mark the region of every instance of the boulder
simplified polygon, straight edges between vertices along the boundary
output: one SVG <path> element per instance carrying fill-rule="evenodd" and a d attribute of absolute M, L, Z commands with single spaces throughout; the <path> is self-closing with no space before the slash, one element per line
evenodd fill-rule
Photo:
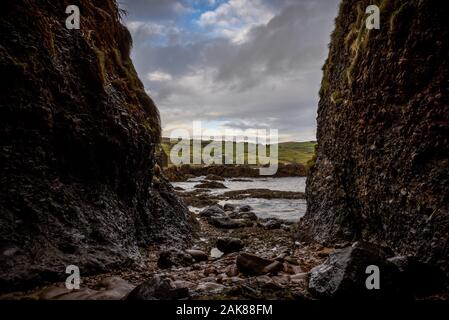
<path fill-rule="evenodd" d="M 156 275 L 151 278 L 138 286 L 132 291 L 130 292 L 126 298 L 126 300 L 176 300 L 190 297 L 189 296 L 189 289 L 186 287 L 182 287 L 176 286 L 174 282 L 170 279 L 166 277 L 158 275 Z"/>
<path fill-rule="evenodd" d="M 267 219 L 259 224 L 265 229 L 269 230 L 280 229 L 282 224 L 278 219 L 272 218 L 271 219 Z"/>
<path fill-rule="evenodd" d="M 283 266 L 281 262 L 260 257 L 252 254 L 246 253 L 240 253 L 236 260 L 236 264 L 239 271 L 240 272 L 246 275 L 252 276 L 256 276 L 263 275 L 267 273 L 276 273 L 282 270 Z"/>
<path fill-rule="evenodd" d="M 448 280 L 446 274 L 438 267 L 420 261 L 416 258 L 412 256 L 395 256 L 387 260 L 397 266 L 399 270 L 399 277 L 400 283 L 403 288 L 404 292 L 408 292 L 412 294 L 421 295 L 435 293 L 444 289 L 448 284 Z"/>
<path fill-rule="evenodd" d="M 215 181 L 225 181 L 225 179 L 224 178 L 217 175 L 212 174 L 208 174 L 205 178 L 206 180 Z"/>
<path fill-rule="evenodd" d="M 229 214 L 230 219 L 231 218 L 244 219 L 252 221 L 256 221 L 258 219 L 256 214 L 255 213 L 250 211 L 251 212 L 233 212 Z"/>
<path fill-rule="evenodd" d="M 213 205 L 203 210 L 199 213 L 201 217 L 205 217 L 220 216 L 225 216 L 225 213 L 222 207 L 218 205 Z"/>
<path fill-rule="evenodd" d="M 198 262 L 202 261 L 206 261 L 208 260 L 208 256 L 204 251 L 193 249 L 188 249 L 190 250 L 186 250 L 186 253 L 193 257 L 194 260 Z"/>
<path fill-rule="evenodd" d="M 366 242 L 356 242 L 351 246 L 343 249 L 339 249 L 330 254 L 326 261 L 322 264 L 312 269 L 310 273 L 309 288 L 310 293 L 318 298 L 329 299 L 384 299 L 398 296 L 400 290 L 397 280 L 399 271 L 395 265 L 387 260 L 389 254 L 382 248 Z M 371 265 L 378 266 L 380 273 L 380 289 L 367 289 L 366 282 L 371 273 L 366 273 L 367 267 Z"/>
<path fill-rule="evenodd" d="M 236 208 L 237 207 L 233 204 L 227 203 L 225 203 L 223 209 L 224 207 L 224 211 L 234 211 Z"/>
<path fill-rule="evenodd" d="M 252 207 L 249 205 L 243 205 L 239 207 L 239 211 L 242 212 L 248 212 L 252 210 Z"/>
<path fill-rule="evenodd" d="M 239 228 L 247 226 L 246 222 L 244 220 L 238 219 L 232 219 L 228 217 L 217 217 L 211 216 L 213 217 L 208 218 L 208 223 L 218 228 L 227 229 L 232 229 Z"/>
<path fill-rule="evenodd" d="M 216 181 L 206 181 L 204 182 L 203 182 L 194 186 L 194 188 L 205 189 L 223 189 L 227 188 L 224 184 Z"/>
<path fill-rule="evenodd" d="M 204 295 L 205 294 L 210 294 L 208 295 L 214 294 L 218 294 L 222 292 L 226 287 L 224 285 L 213 282 L 205 282 L 198 284 L 198 285 L 195 289 L 195 291 Z"/>
<path fill-rule="evenodd" d="M 173 248 L 163 250 L 159 253 L 158 266 L 163 269 L 171 268 L 173 266 L 187 266 L 191 265 L 195 262 L 193 256 L 179 249 Z"/>
<path fill-rule="evenodd" d="M 217 239 L 216 245 L 219 250 L 225 253 L 237 252 L 238 251 L 242 250 L 244 246 L 243 242 L 239 239 L 237 238 L 227 237 L 223 237 L 225 238 L 221 238 Z"/>
<path fill-rule="evenodd" d="M 60 285 L 46 287 L 43 290 L 26 297 L 31 299 L 48 300 L 121 300 L 136 287 L 124 279 L 117 277 L 109 277 L 104 279 L 95 285 L 96 290 L 84 287 L 83 287 L 78 290 L 70 290 Z"/>

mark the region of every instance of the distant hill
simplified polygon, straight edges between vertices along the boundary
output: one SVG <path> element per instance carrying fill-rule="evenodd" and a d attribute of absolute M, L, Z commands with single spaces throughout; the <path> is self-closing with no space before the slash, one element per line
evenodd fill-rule
<path fill-rule="evenodd" d="M 307 142 L 284 142 L 278 144 L 278 159 L 280 163 L 300 163 L 305 164 L 313 158 L 316 142 L 314 141 Z M 169 157 L 172 146 L 178 142 L 170 142 L 170 138 L 162 137 L 161 143 L 163 150 Z M 238 142 L 240 143 L 234 143 L 234 154 L 236 149 L 236 144 L 240 145 L 245 144 L 244 148 L 245 152 L 245 161 L 247 158 L 247 148 L 248 143 Z M 211 142 L 212 141 L 202 141 L 202 149 Z M 191 153 L 192 151 L 193 140 L 191 140 Z M 224 142 L 223 144 L 223 151 L 224 149 Z M 234 158 L 235 161 L 235 155 Z"/>

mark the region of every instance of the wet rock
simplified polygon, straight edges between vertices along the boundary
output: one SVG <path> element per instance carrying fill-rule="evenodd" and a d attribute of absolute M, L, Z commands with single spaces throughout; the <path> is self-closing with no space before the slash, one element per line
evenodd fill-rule
<path fill-rule="evenodd" d="M 239 212 L 250 212 L 252 209 L 253 208 L 249 205 L 243 205 L 239 207 Z"/>
<path fill-rule="evenodd" d="M 204 283 L 200 283 L 195 289 L 195 291 L 200 293 L 203 294 L 209 294 L 207 295 L 214 294 L 218 294 L 222 292 L 226 288 L 224 285 L 213 282 L 202 282 Z"/>
<path fill-rule="evenodd" d="M 240 239 L 236 238 L 228 237 L 223 237 L 225 238 L 221 238 L 217 239 L 216 245 L 219 250 L 225 253 L 227 253 L 236 252 L 241 250 L 245 247 L 243 243 Z"/>
<path fill-rule="evenodd" d="M 290 276 L 290 280 L 292 283 L 301 284 L 305 284 L 307 281 L 308 277 L 308 273 L 298 273 Z"/>
<path fill-rule="evenodd" d="M 229 278 L 234 277 L 238 275 L 239 274 L 238 267 L 237 269 L 236 265 L 231 265 L 227 267 L 225 273 Z"/>
<path fill-rule="evenodd" d="M 205 268 L 203 272 L 204 276 L 208 277 L 208 276 L 217 274 L 217 271 L 215 267 L 214 266 L 210 266 L 206 268 Z"/>
<path fill-rule="evenodd" d="M 118 268 L 140 266 L 144 259 L 139 252 L 146 250 L 150 243 L 189 243 L 193 232 L 186 218 L 188 210 L 176 195 L 156 164 L 160 134 L 160 123 L 157 108 L 139 80 L 129 56 L 130 40 L 129 32 L 120 21 L 120 12 L 115 1 L 107 0 L 96 6 L 84 0 L 76 2 L 81 6 L 83 24 L 90 32 L 68 35 L 68 31 L 55 22 L 60 20 L 65 7 L 62 2 L 53 4 L 17 2 L 4 7 L 0 25 L 2 31 L 1 50 L 1 100 L 0 133 L 2 144 L 0 151 L 2 181 L 0 195 L 0 247 L 9 243 L 20 248 L 20 253 L 0 258 L 0 291 L 26 290 L 51 282 L 65 281 L 64 266 L 76 264 L 84 275 L 112 272 Z M 39 16 L 39 27 L 34 26 L 35 16 Z M 60 54 L 77 58 L 59 59 Z M 31 49 L 33 54 L 21 55 Z M 6 35 L 12 35 L 6 42 Z"/>
<path fill-rule="evenodd" d="M 264 275 L 256 277 L 256 280 L 258 285 L 262 290 L 275 291 L 282 290 L 286 288 L 278 282 L 276 281 L 274 281 L 274 279 L 268 276 Z"/>
<path fill-rule="evenodd" d="M 321 249 L 321 250 L 317 252 L 317 256 L 320 257 L 324 258 L 329 256 L 329 254 L 330 254 L 335 250 L 332 248 L 325 248 Z"/>
<path fill-rule="evenodd" d="M 324 263 L 312 269 L 310 273 L 309 290 L 313 295 L 319 298 L 330 299 L 344 299 L 349 298 L 360 299 L 367 298 L 382 299 L 396 297 L 399 293 L 398 284 L 394 282 L 398 275 L 398 268 L 392 263 L 387 261 L 388 254 L 380 247 L 364 242 L 356 242 L 350 247 L 337 250 L 331 254 Z M 374 289 L 368 290 L 365 283 L 368 276 L 365 269 L 371 265 L 379 266 L 381 282 L 379 290 Z"/>
<path fill-rule="evenodd" d="M 298 260 L 296 258 L 289 256 L 287 256 L 283 259 L 284 261 L 297 266 L 299 265 Z"/>
<path fill-rule="evenodd" d="M 408 292 L 419 295 L 435 293 L 440 291 L 447 287 L 448 281 L 445 273 L 440 268 L 417 260 L 416 257 L 410 256 L 395 256 L 387 260 L 397 266 L 399 270 L 399 280 L 405 292 Z"/>
<path fill-rule="evenodd" d="M 162 250 L 159 254 L 158 267 L 163 269 L 170 268 L 173 266 L 190 266 L 195 262 L 193 257 L 188 253 L 178 249 L 173 248 Z"/>
<path fill-rule="evenodd" d="M 95 290 L 90 288 L 82 288 L 78 290 L 69 290 L 62 286 L 53 286 L 47 287 L 41 291 L 30 296 L 27 298 L 43 300 L 121 300 L 136 287 L 120 277 L 109 277 L 99 282 L 96 286 Z"/>
<path fill-rule="evenodd" d="M 258 219 L 256 214 L 255 213 L 250 211 L 251 212 L 233 212 L 229 214 L 229 217 L 232 218 L 240 219 L 244 219 L 252 221 L 256 221 Z"/>
<path fill-rule="evenodd" d="M 260 223 L 262 227 L 268 230 L 280 229 L 281 227 L 281 221 L 277 220 L 279 219 L 267 219 L 264 221 Z"/>
<path fill-rule="evenodd" d="M 284 269 L 284 265 L 281 262 L 277 261 L 273 261 L 272 263 L 265 267 L 265 272 L 269 273 L 276 274 Z"/>
<path fill-rule="evenodd" d="M 236 207 L 234 204 L 226 203 L 224 205 L 224 211 L 233 211 L 237 208 Z"/>
<path fill-rule="evenodd" d="M 203 189 L 223 189 L 227 188 L 224 184 L 216 181 L 206 181 L 204 182 L 203 182 L 194 186 L 194 188 Z"/>
<path fill-rule="evenodd" d="M 225 181 L 225 179 L 224 178 L 217 175 L 212 174 L 208 174 L 205 178 L 206 180 L 215 181 Z"/>
<path fill-rule="evenodd" d="M 252 254 L 246 253 L 242 253 L 236 258 L 236 263 L 238 270 L 242 273 L 246 275 L 254 276 L 263 275 L 270 272 L 274 273 L 279 271 L 283 269 L 283 265 L 280 262 L 260 257 Z"/>
<path fill-rule="evenodd" d="M 199 213 L 201 217 L 224 217 L 225 215 L 225 213 L 222 207 L 218 205 L 213 205 L 203 210 Z"/>
<path fill-rule="evenodd" d="M 193 257 L 194 260 L 198 262 L 202 261 L 206 261 L 208 260 L 208 256 L 204 251 L 193 249 L 188 249 L 190 250 L 186 250 L 186 253 Z"/>
<path fill-rule="evenodd" d="M 449 65 L 440 61 L 446 61 L 447 52 L 438 54 L 444 43 L 439 39 L 449 39 L 449 27 L 441 28 L 443 22 L 447 23 L 448 11 L 438 6 L 425 5 L 420 1 L 389 1 L 388 12 L 382 10 L 385 21 L 404 14 L 404 19 L 397 20 L 396 29 L 403 28 L 414 31 L 408 33 L 408 39 L 399 44 L 402 55 L 397 56 L 396 35 L 385 29 L 377 35 L 382 42 L 368 41 L 364 53 L 375 52 L 380 54 L 346 55 L 347 50 L 342 44 L 353 36 L 353 25 L 348 23 L 355 3 L 350 0 L 340 1 L 340 9 L 326 64 L 317 120 L 317 142 L 316 159 L 307 179 L 307 212 L 303 220 L 313 237 L 320 242 L 332 242 L 353 239 L 369 239 L 394 243 L 396 251 L 402 254 L 414 255 L 425 261 L 433 261 L 449 273 L 448 229 L 449 223 L 449 178 L 448 143 L 449 121 L 447 85 Z M 339 77 L 355 66 L 357 70 L 352 77 L 357 87 L 342 85 Z M 431 100 L 442 93 L 445 100 Z M 423 44 L 422 34 L 426 34 L 425 41 L 428 45 Z M 409 115 L 404 119 L 397 111 Z M 370 76 L 366 76 L 362 70 L 369 70 Z M 376 87 L 376 93 L 367 89 Z M 342 151 L 350 147 L 349 154 Z M 408 6 L 404 12 L 404 2 Z"/>
<path fill-rule="evenodd" d="M 230 229 L 241 228 L 247 226 L 247 222 L 245 220 L 237 219 L 232 219 L 228 217 L 217 217 L 213 216 L 208 218 L 208 223 L 218 228 L 226 229 Z"/>
<path fill-rule="evenodd" d="M 189 289 L 186 287 L 177 287 L 172 280 L 166 277 L 158 275 L 156 275 L 151 278 L 138 286 L 132 291 L 129 294 L 126 298 L 126 300 L 176 300 L 190 297 L 189 296 Z"/>
<path fill-rule="evenodd" d="M 196 287 L 196 284 L 190 281 L 180 280 L 175 280 L 174 282 L 173 280 L 173 285 L 177 288 L 185 288 L 192 289 Z"/>

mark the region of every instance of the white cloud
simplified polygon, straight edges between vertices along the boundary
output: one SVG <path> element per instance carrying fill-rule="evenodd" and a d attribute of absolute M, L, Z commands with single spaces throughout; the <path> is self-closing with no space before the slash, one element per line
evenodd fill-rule
<path fill-rule="evenodd" d="M 270 8 L 264 4 L 262 0 L 230 0 L 230 1 L 222 4 L 212 11 L 208 11 L 203 13 L 198 20 L 198 24 L 205 28 L 210 28 L 214 34 L 230 39 L 235 43 L 240 43 L 246 41 L 247 35 L 251 28 L 258 25 L 265 24 L 274 17 L 275 13 L 272 8 Z"/>
<path fill-rule="evenodd" d="M 160 71 L 156 71 L 154 72 L 148 73 L 147 78 L 148 80 L 153 81 L 159 82 L 162 81 L 168 81 L 172 80 L 172 76 L 170 74 Z"/>

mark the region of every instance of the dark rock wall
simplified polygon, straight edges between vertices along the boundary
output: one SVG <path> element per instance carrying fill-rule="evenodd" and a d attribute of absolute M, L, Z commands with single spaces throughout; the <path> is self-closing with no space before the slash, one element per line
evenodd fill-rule
<path fill-rule="evenodd" d="M 130 59 L 131 38 L 129 32 L 120 22 L 120 13 L 114 1 L 77 0 L 81 13 L 81 30 L 68 30 L 65 26 L 67 1 L 32 1 L 21 0 L 3 2 L 0 23 L 0 271 L 0 291 L 17 289 L 39 283 L 45 280 L 59 280 L 65 276 L 65 267 L 69 264 L 79 265 L 82 275 L 106 271 L 116 267 L 139 262 L 146 245 L 157 242 L 175 242 L 181 245 L 190 238 L 190 228 L 186 221 L 187 209 L 173 194 L 173 190 L 163 177 L 156 177 L 154 171 L 154 152 L 160 138 L 159 115 L 153 101 L 147 96 Z"/>
<path fill-rule="evenodd" d="M 355 1 L 343 0 L 331 40 L 329 55 L 324 67 L 317 121 L 318 125 L 318 145 L 316 162 L 308 177 L 307 190 L 308 211 L 304 219 L 304 226 L 315 239 L 324 242 L 361 239 L 384 243 L 403 254 L 416 254 L 421 258 L 447 267 L 449 252 L 449 140 L 449 18 L 449 8 L 438 1 L 428 0 Z M 380 30 L 366 30 L 365 25 L 365 8 L 371 4 L 377 4 L 381 10 Z"/>

